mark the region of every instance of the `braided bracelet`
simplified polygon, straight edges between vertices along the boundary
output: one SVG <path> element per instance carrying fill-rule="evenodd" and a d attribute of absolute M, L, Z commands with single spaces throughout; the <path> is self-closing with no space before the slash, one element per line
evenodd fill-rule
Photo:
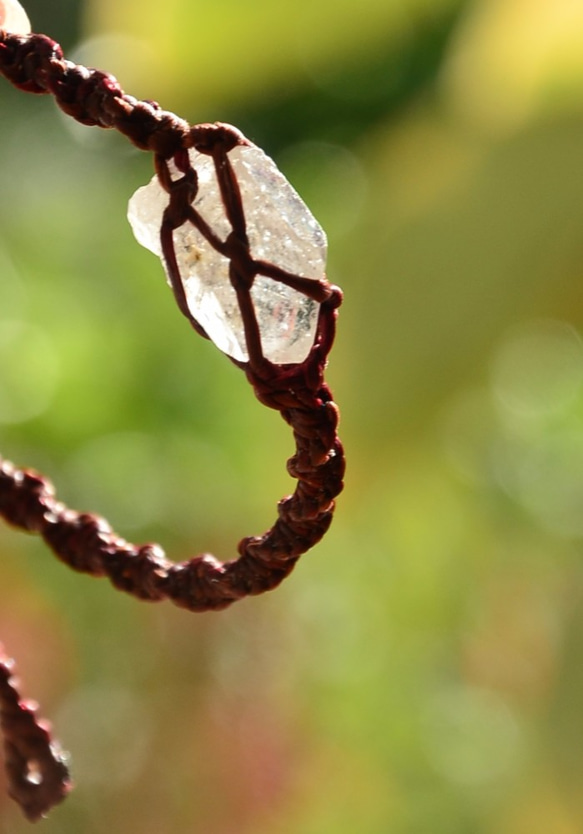
<path fill-rule="evenodd" d="M 75 570 L 109 578 L 114 586 L 143 600 L 156 601 L 166 598 L 190 611 L 219 610 L 244 597 L 273 589 L 290 573 L 300 555 L 317 543 L 328 530 L 344 473 L 344 452 L 337 434 L 338 410 L 324 376 L 342 293 L 325 278 L 326 237 L 314 217 L 271 160 L 236 129 L 226 124 L 191 125 L 154 103 L 126 96 L 113 76 L 66 61 L 59 45 L 44 35 L 32 34 L 25 14 L 15 0 L 0 0 L 0 73 L 21 91 L 53 95 L 62 110 L 84 125 L 117 129 L 139 148 L 154 153 L 155 177 L 130 199 L 128 216 L 137 240 L 160 257 L 179 308 L 199 334 L 212 340 L 246 375 L 261 403 L 278 411 L 292 428 L 297 450 L 286 466 L 297 484 L 294 494 L 279 501 L 277 520 L 265 534 L 241 539 L 236 560 L 221 562 L 207 553 L 177 564 L 168 561 L 158 544 L 133 545 L 118 536 L 101 516 L 71 510 L 56 498 L 53 485 L 43 476 L 0 459 L 0 514 L 10 525 L 39 534 L 60 559 Z M 0 661 L 0 725 L 4 731 L 9 790 L 30 819 L 36 819 L 64 797 L 71 784 L 60 752 L 55 748 L 47 729 L 19 699 L 8 663 Z"/>

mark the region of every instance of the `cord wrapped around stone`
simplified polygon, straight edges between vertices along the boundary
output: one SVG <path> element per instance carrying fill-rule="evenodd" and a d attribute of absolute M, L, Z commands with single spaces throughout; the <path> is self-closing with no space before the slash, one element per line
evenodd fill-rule
<path fill-rule="evenodd" d="M 62 110 L 82 124 L 117 129 L 141 149 L 153 152 L 158 180 L 169 196 L 159 235 L 166 269 L 179 308 L 201 335 L 208 335 L 189 309 L 177 262 L 173 231 L 188 222 L 230 263 L 229 275 L 241 311 L 249 361 L 233 360 L 245 373 L 260 403 L 278 411 L 293 430 L 296 449 L 286 468 L 297 481 L 295 492 L 279 501 L 277 517 L 270 531 L 239 541 L 237 558 L 223 563 L 207 553 L 176 563 L 169 561 L 158 544 L 132 544 L 123 539 L 98 515 L 69 509 L 57 498 L 50 480 L 33 470 L 19 468 L 0 457 L 0 516 L 13 527 L 40 535 L 61 561 L 77 571 L 108 578 L 115 587 L 145 601 L 167 600 L 191 611 L 219 610 L 246 596 L 263 593 L 277 586 L 291 571 L 300 556 L 320 540 L 331 524 L 335 498 L 343 488 L 344 452 L 337 433 L 338 411 L 323 375 L 334 338 L 337 309 L 342 299 L 341 291 L 324 280 L 310 280 L 251 256 L 238 183 L 228 157 L 230 150 L 246 141 L 236 130 L 223 124 L 193 126 L 153 102 L 139 101 L 125 94 L 113 76 L 66 61 L 59 45 L 44 35 L 15 35 L 0 31 L 0 73 L 21 91 L 53 95 Z M 249 291 L 257 274 L 265 275 L 311 297 L 319 306 L 314 342 L 306 358 L 299 363 L 275 364 L 265 357 Z M 21 706 L 7 666 L 0 661 L 0 714 L 8 752 L 7 766 L 17 768 L 10 778 L 21 787 L 11 792 L 32 820 L 64 796 L 69 787 L 68 776 L 60 770 L 60 780 L 46 781 L 42 810 L 32 803 L 25 789 L 28 763 L 9 752 L 25 746 L 28 729 L 14 720 Z M 193 207 L 197 179 L 187 155 L 192 149 L 213 159 L 222 199 L 232 231 L 225 240 L 219 240 Z M 52 748 L 49 733 L 39 724 L 37 761 L 49 761 Z M 170 176 L 169 162 L 183 175 L 177 179 Z"/>
<path fill-rule="evenodd" d="M 124 541 L 98 516 L 70 511 L 55 498 L 52 485 L 40 475 L 3 463 L 0 474 L 0 516 L 13 525 L 39 534 L 62 560 L 78 571 L 109 576 L 114 585 L 138 597 L 155 600 L 166 597 L 191 610 L 220 609 L 249 594 L 257 594 L 275 587 L 290 571 L 300 555 L 320 540 L 331 522 L 335 496 L 343 489 L 344 455 L 337 433 L 338 411 L 323 377 L 327 356 L 333 342 L 337 309 L 342 299 L 338 288 L 318 286 L 320 310 L 315 344 L 305 362 L 298 365 L 273 365 L 259 356 L 241 364 L 260 402 L 279 411 L 293 429 L 297 451 L 288 463 L 288 472 L 299 481 L 295 493 L 279 502 L 277 522 L 262 536 L 246 538 L 239 543 L 237 560 L 223 563 L 206 554 L 178 564 L 168 563 L 158 545 L 135 546 Z M 0 31 L 0 72 L 20 90 L 42 94 L 51 93 L 64 111 L 83 124 L 118 129 L 138 147 L 156 153 L 158 170 L 167 158 L 180 159 L 180 152 L 192 147 L 219 158 L 240 141 L 236 131 L 220 124 L 193 126 L 152 102 L 141 102 L 125 94 L 113 76 L 65 61 L 60 46 L 44 35 L 12 35 Z M 170 217 L 181 199 L 170 194 Z M 180 308 L 192 320 L 181 301 L 178 287 L 173 285 Z M 183 199 L 183 212 L 189 208 Z"/>
<path fill-rule="evenodd" d="M 337 435 L 338 411 L 328 387 L 321 379 L 327 351 L 333 337 L 334 311 L 322 304 L 319 339 L 311 362 L 292 371 L 288 368 L 274 378 L 260 377 L 249 367 L 246 372 L 259 400 L 268 407 L 276 409 L 292 427 L 296 443 L 296 453 L 288 462 L 288 473 L 299 480 L 294 494 L 283 499 L 278 506 L 278 517 L 271 529 L 261 536 L 243 538 L 238 547 L 239 559 L 222 563 L 210 555 L 202 555 L 178 564 L 167 561 L 163 550 L 156 544 L 136 545 L 129 543 L 113 532 L 108 523 L 97 515 L 72 511 L 58 500 L 51 482 L 35 471 L 19 469 L 0 458 L 0 515 L 10 524 L 28 532 L 39 534 L 61 560 L 75 570 L 97 576 L 108 576 L 114 586 L 141 599 L 156 601 L 168 598 L 176 604 L 193 611 L 219 610 L 248 595 L 259 594 L 275 587 L 290 573 L 300 555 L 317 543 L 326 532 L 332 519 L 335 496 L 341 491 L 344 468 L 343 450 Z"/>
<path fill-rule="evenodd" d="M 265 405 L 278 409 L 294 431 L 297 452 L 288 462 L 288 472 L 299 481 L 294 494 L 283 499 L 278 506 L 278 517 L 271 529 L 261 536 L 243 538 L 238 547 L 239 559 L 222 563 L 207 553 L 178 564 L 170 562 L 157 544 L 134 545 L 119 537 L 104 519 L 96 515 L 71 510 L 58 500 L 51 482 L 35 471 L 19 469 L 0 458 L 0 515 L 10 524 L 25 531 L 39 534 L 61 560 L 75 570 L 97 576 L 107 576 L 115 587 L 144 600 L 157 601 L 165 598 L 192 611 L 219 610 L 248 595 L 259 594 L 274 588 L 290 573 L 300 555 L 317 543 L 326 532 L 332 519 L 335 496 L 341 491 L 344 462 L 341 445 L 336 435 L 338 412 L 324 383 L 311 392 L 308 378 L 281 380 L 279 387 L 274 380 L 257 379 L 249 369 L 248 374 L 258 397 Z"/>
<path fill-rule="evenodd" d="M 39 820 L 57 803 L 63 800 L 71 788 L 71 782 L 66 762 L 66 756 L 51 738 L 49 724 L 36 716 L 36 703 L 22 701 L 18 693 L 13 661 L 5 655 L 0 645 L 0 724 L 4 740 L 4 752 L 9 794 L 18 802 L 29 821 Z"/>

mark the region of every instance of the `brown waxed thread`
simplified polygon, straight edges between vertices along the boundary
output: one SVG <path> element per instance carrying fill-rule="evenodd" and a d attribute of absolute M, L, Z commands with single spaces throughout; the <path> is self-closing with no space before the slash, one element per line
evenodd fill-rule
<path fill-rule="evenodd" d="M 51 481 L 31 470 L 18 468 L 0 458 L 0 515 L 12 526 L 40 535 L 61 560 L 77 571 L 109 578 L 115 587 L 150 602 L 167 599 L 191 611 L 219 610 L 246 596 L 262 593 L 277 586 L 292 570 L 299 556 L 319 541 L 331 524 L 335 497 L 342 491 L 345 462 L 342 446 L 337 434 L 338 411 L 323 375 L 334 337 L 337 309 L 342 299 L 341 291 L 324 280 L 316 281 L 289 274 L 272 264 L 251 259 L 238 184 L 228 158 L 228 151 L 247 141 L 232 127 L 220 124 L 191 125 L 153 102 L 139 101 L 125 94 L 113 76 L 66 61 L 59 45 L 44 35 L 13 35 L 0 31 L 0 71 L 17 89 L 38 94 L 52 94 L 62 110 L 82 124 L 117 129 L 139 148 L 153 152 L 159 181 L 170 197 L 161 228 L 162 250 L 178 306 L 200 335 L 206 335 L 188 309 L 176 261 L 172 231 L 190 221 L 215 249 L 230 260 L 230 276 L 240 305 L 250 361 L 232 361 L 244 370 L 260 402 L 278 411 L 292 429 L 297 449 L 288 463 L 288 473 L 298 481 L 295 492 L 278 503 L 278 516 L 272 528 L 261 536 L 247 537 L 238 542 L 239 558 L 224 563 L 205 553 L 181 563 L 171 563 L 157 544 L 134 545 L 119 537 L 101 516 L 71 510 L 57 499 Z M 256 274 L 266 275 L 306 294 L 321 304 L 314 346 L 303 363 L 276 366 L 263 357 L 250 289 Z M 226 241 L 220 241 L 191 205 L 197 191 L 196 177 L 185 151 L 191 148 L 212 157 L 225 210 L 233 231 Z M 24 769 L 30 765 L 23 759 L 20 776 L 6 756 L 11 793 L 25 810 L 31 798 L 22 789 Z M 41 783 L 43 811 L 28 816 L 36 818 L 65 796 L 68 775 L 51 798 L 50 779 Z M 18 697 L 9 677 L 0 675 L 0 698 L 6 704 Z M 18 732 L 10 711 L 3 711 L 1 721 L 5 739 Z M 182 177 L 172 181 L 166 162 L 172 158 Z M 43 742 L 50 744 L 48 731 L 38 732 L 36 758 Z"/>
<path fill-rule="evenodd" d="M 71 787 L 71 781 L 64 758 L 51 738 L 49 725 L 35 717 L 36 705 L 22 701 L 18 693 L 12 660 L 5 656 L 0 645 L 0 726 L 3 736 L 5 767 L 8 779 L 8 791 L 21 807 L 26 817 L 31 821 L 39 820 L 52 806 L 64 799 Z"/>

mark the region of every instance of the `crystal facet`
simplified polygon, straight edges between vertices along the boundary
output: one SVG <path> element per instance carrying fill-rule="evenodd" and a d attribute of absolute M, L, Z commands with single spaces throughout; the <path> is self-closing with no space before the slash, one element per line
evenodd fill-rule
<path fill-rule="evenodd" d="M 31 32 L 30 22 L 26 13 L 20 3 L 15 0 L 0 0 L 0 28 L 10 33 L 23 35 Z"/>
<path fill-rule="evenodd" d="M 289 273 L 316 280 L 324 278 L 327 243 L 325 234 L 307 207 L 270 158 L 254 145 L 238 145 L 228 153 L 240 189 L 252 259 L 269 262 Z M 217 346 L 236 360 L 244 362 L 249 359 L 236 293 L 229 280 L 229 261 L 217 251 L 192 224 L 186 223 L 173 232 L 176 257 L 190 312 Z M 305 295 L 271 278 L 257 274 L 250 291 L 259 327 L 264 356 L 275 364 L 301 363 L 310 351 L 315 337 L 319 304 Z M 128 218 L 138 242 L 162 258 L 160 231 L 163 213 L 170 200 L 155 176 L 149 184 L 137 190 L 129 202 Z M 189 154 L 191 164 L 198 174 L 198 190 L 193 206 L 222 242 L 231 232 L 218 185 L 213 158 L 190 149 Z M 175 179 L 182 176 L 170 162 L 171 174 Z"/>

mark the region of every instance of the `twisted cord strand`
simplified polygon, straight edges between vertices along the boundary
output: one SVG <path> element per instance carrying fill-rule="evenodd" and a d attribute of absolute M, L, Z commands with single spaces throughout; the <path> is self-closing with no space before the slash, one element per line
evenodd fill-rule
<path fill-rule="evenodd" d="M 336 495 L 341 491 L 344 468 L 343 450 L 337 435 L 338 411 L 323 375 L 334 334 L 336 314 L 342 293 L 327 282 L 310 282 L 321 303 L 316 341 L 307 359 L 301 365 L 275 366 L 258 355 L 241 364 L 261 403 L 278 410 L 293 430 L 297 451 L 288 463 L 288 472 L 299 481 L 294 494 L 283 499 L 278 506 L 278 517 L 272 528 L 261 536 L 247 537 L 238 544 L 238 560 L 222 563 L 207 553 L 178 564 L 169 563 L 159 545 L 134 545 L 123 540 L 97 515 L 70 510 L 55 498 L 53 486 L 40 474 L 3 463 L 0 473 L 0 515 L 10 524 L 40 535 L 59 558 L 72 568 L 96 576 L 108 575 L 114 585 L 140 598 L 154 600 L 168 598 L 183 607 L 198 611 L 223 608 L 244 596 L 272 589 L 289 573 L 300 555 L 320 540 L 330 525 Z M 233 227 L 232 238 L 221 244 L 235 271 L 250 286 L 253 276 L 244 275 L 250 264 L 259 273 L 261 264 L 250 259 L 237 182 L 226 155 L 233 147 L 246 141 L 236 129 L 221 124 L 191 126 L 174 114 L 161 110 L 157 103 L 139 101 L 125 94 L 113 76 L 66 61 L 60 46 L 44 35 L 13 35 L 0 31 L 0 72 L 19 89 L 38 94 L 52 93 L 61 109 L 83 124 L 118 129 L 140 148 L 154 152 L 159 179 L 170 195 L 161 240 L 166 240 L 167 260 L 177 273 L 171 230 L 179 226 L 194 212 L 191 205 L 196 191 L 188 177 L 189 165 L 186 149 L 191 147 L 213 156 L 225 209 Z M 187 311 L 179 275 L 172 281 L 179 306 L 198 331 L 206 335 Z M 176 183 L 164 172 L 165 160 L 172 157 L 185 176 Z M 271 264 L 264 264 L 264 269 L 285 282 L 286 275 Z M 290 282 L 303 282 L 299 276 L 290 276 Z"/>
<path fill-rule="evenodd" d="M 273 589 L 290 573 L 300 555 L 317 543 L 326 532 L 332 519 L 335 496 L 341 491 L 344 466 L 342 447 L 336 433 L 338 411 L 325 382 L 311 393 L 305 379 L 303 391 L 292 378 L 277 386 L 273 380 L 259 379 L 248 369 L 247 374 L 260 401 L 267 406 L 278 410 L 293 430 L 297 450 L 287 465 L 289 474 L 299 480 L 295 492 L 279 502 L 277 519 L 271 529 L 263 535 L 242 539 L 238 546 L 239 559 L 222 563 L 208 553 L 181 563 L 170 563 L 158 544 L 133 545 L 120 537 L 101 516 L 72 510 L 57 499 L 53 485 L 46 477 L 30 469 L 20 469 L 0 457 L 0 515 L 11 525 L 27 532 L 39 534 L 60 560 L 73 569 L 96 577 L 107 576 L 115 587 L 143 600 L 158 601 L 165 598 L 191 611 L 219 610 L 248 595 L 255 595 Z"/>
<path fill-rule="evenodd" d="M 16 800 L 29 820 L 35 821 L 41 818 L 57 803 L 64 799 L 72 786 L 66 762 L 66 757 L 51 739 L 49 724 L 36 716 L 37 706 L 34 702 L 22 701 L 18 693 L 17 681 L 14 677 L 14 662 L 6 656 L 0 645 L 0 726 L 2 730 L 6 773 L 8 778 L 8 791 L 11 797 Z"/>
<path fill-rule="evenodd" d="M 170 111 L 163 110 L 157 102 L 150 100 L 140 100 L 125 93 L 113 75 L 66 60 L 60 45 L 46 35 L 40 34 L 16 35 L 0 29 L 0 73 L 19 90 L 40 95 L 51 94 L 62 111 L 83 125 L 116 130 L 124 135 L 139 149 L 149 151 L 168 159 L 181 150 L 193 147 L 203 152 L 211 152 L 217 137 L 225 141 L 221 125 L 209 124 L 192 125 Z M 236 131 L 230 129 L 231 147 L 237 142 Z"/>
<path fill-rule="evenodd" d="M 129 138 L 138 148 L 155 152 L 167 157 L 188 146 L 189 124 L 172 113 L 162 110 L 156 102 L 138 100 L 124 93 L 114 76 L 96 69 L 90 69 L 65 60 L 61 46 L 47 36 L 39 34 L 21 35 L 11 34 L 0 30 L 0 71 L 17 89 L 36 94 L 52 94 L 58 105 L 65 113 L 84 125 L 114 128 Z"/>
<path fill-rule="evenodd" d="M 0 73 L 21 91 L 52 95 L 61 109 L 82 124 L 117 129 L 140 149 L 154 152 L 158 178 L 170 197 L 161 228 L 162 249 L 178 306 L 200 335 L 207 336 L 188 309 L 174 251 L 173 230 L 190 221 L 230 263 L 230 277 L 239 299 L 248 345 L 249 363 L 236 362 L 244 371 L 260 403 L 278 411 L 292 429 L 296 448 L 286 467 L 298 484 L 293 494 L 279 501 L 277 520 L 265 534 L 241 539 L 236 560 L 221 562 L 207 553 L 180 563 L 170 562 L 159 544 L 133 544 L 120 537 L 100 515 L 70 509 L 57 498 L 52 482 L 36 471 L 17 467 L 0 457 L 0 516 L 9 524 L 24 531 L 40 535 L 60 560 L 76 571 L 108 578 L 115 587 L 145 601 L 168 600 L 191 611 L 219 610 L 248 595 L 260 594 L 275 587 L 290 573 L 300 556 L 320 540 L 331 524 L 335 498 L 343 488 L 344 454 L 337 432 L 339 412 L 323 376 L 333 339 L 341 291 L 326 281 L 313 281 L 288 273 L 273 264 L 251 259 L 238 183 L 226 154 L 246 139 L 234 128 L 220 124 L 191 125 L 152 101 L 140 101 L 124 93 L 114 76 L 66 61 L 60 46 L 44 35 L 12 35 L 0 30 Z M 9 660 L 0 658 L 0 726 L 4 734 L 10 792 L 30 819 L 36 819 L 65 796 L 71 784 L 62 759 L 56 754 L 47 725 L 35 721 L 34 712 L 19 699 Z M 293 365 L 275 365 L 264 359 L 250 291 L 256 274 L 266 275 L 306 294 L 321 303 L 315 342 L 304 363 Z M 190 147 L 212 156 L 232 233 L 226 241 L 219 241 L 192 206 L 198 183 L 186 152 Z M 167 162 L 171 158 L 184 176 L 175 182 L 170 178 Z M 33 786 L 29 777 L 33 766 L 40 770 L 41 782 Z"/>

